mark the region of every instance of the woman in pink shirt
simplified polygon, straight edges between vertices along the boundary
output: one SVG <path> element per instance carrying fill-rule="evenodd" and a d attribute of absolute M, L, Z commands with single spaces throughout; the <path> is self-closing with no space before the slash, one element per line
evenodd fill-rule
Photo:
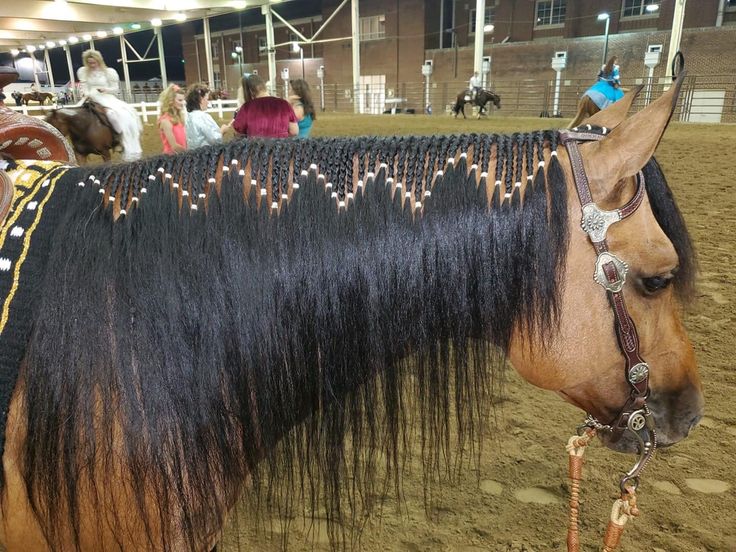
<path fill-rule="evenodd" d="M 257 75 L 250 75 L 242 79 L 242 86 L 245 102 L 238 111 L 232 125 L 233 129 L 240 134 L 250 137 L 283 138 L 298 135 L 298 122 L 293 109 L 287 101 L 280 98 L 270 96 L 266 89 L 265 82 Z"/>
<path fill-rule="evenodd" d="M 184 93 L 179 86 L 172 84 L 161 93 L 159 100 L 161 115 L 158 120 L 158 125 L 160 137 L 163 147 L 163 152 L 167 154 L 184 151 L 187 149 L 186 135 L 184 121 L 185 113 L 185 98 Z"/>

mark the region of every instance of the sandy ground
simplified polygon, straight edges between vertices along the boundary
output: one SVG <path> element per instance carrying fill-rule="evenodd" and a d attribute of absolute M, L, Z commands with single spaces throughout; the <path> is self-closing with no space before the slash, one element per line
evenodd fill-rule
<path fill-rule="evenodd" d="M 660 451 L 646 473 L 640 488 L 641 517 L 627 525 L 622 550 L 663 552 L 736 551 L 736 446 L 736 374 L 733 370 L 731 346 L 734 335 L 734 292 L 736 256 L 732 231 L 736 228 L 736 192 L 733 177 L 733 153 L 736 140 L 736 125 L 709 126 L 673 123 L 656 153 L 688 223 L 698 251 L 701 268 L 697 301 L 687 309 L 685 320 L 696 349 L 707 398 L 706 417 L 686 441 L 670 449 Z M 496 426 L 486 437 L 479 470 L 463 470 L 444 488 L 428 518 L 424 510 L 421 472 L 416 466 L 403 478 L 403 502 L 389 496 L 381 513 L 371 517 L 355 549 L 370 552 L 398 551 L 521 552 L 565 550 L 566 515 L 566 441 L 583 414 L 551 394 L 536 389 L 510 372 L 504 399 L 496 409 Z M 564 125 L 564 121 L 545 119 L 508 119 L 494 115 L 486 120 L 458 121 L 446 116 L 372 116 L 324 115 L 315 124 L 314 135 L 421 134 L 452 132 L 505 132 Z M 631 458 L 594 445 L 587 453 L 586 479 L 583 485 L 582 522 L 583 550 L 598 550 L 616 491 L 618 473 L 630 468 Z M 238 526 L 227 529 L 221 548 L 227 550 L 280 550 L 282 539 L 278 524 L 261 531 L 241 516 Z M 298 519 L 291 526 L 288 550 L 328 550 L 325 527 L 305 527 Z M 161 150 L 154 126 L 145 130 L 144 150 L 150 154 Z"/>

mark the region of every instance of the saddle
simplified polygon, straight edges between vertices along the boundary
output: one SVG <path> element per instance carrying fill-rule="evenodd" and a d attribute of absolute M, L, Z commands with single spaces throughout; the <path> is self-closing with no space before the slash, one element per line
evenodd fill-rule
<path fill-rule="evenodd" d="M 81 107 L 87 110 L 97 118 L 102 125 L 110 129 L 113 137 L 113 148 L 121 145 L 121 139 L 120 135 L 111 124 L 108 118 L 104 107 L 101 105 L 89 99 L 85 99 Z"/>

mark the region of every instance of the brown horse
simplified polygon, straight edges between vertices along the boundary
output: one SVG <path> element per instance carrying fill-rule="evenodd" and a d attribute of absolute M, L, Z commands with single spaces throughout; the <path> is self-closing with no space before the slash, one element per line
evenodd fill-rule
<path fill-rule="evenodd" d="M 501 109 L 501 103 L 500 96 L 489 90 L 479 90 L 475 97 L 473 99 L 470 90 L 466 89 L 458 94 L 456 98 L 456 102 L 453 108 L 454 116 L 457 117 L 461 112 L 464 118 L 466 118 L 464 108 L 467 103 L 471 103 L 479 107 L 478 118 L 480 118 L 484 113 L 485 106 L 490 102 L 495 105 L 497 109 Z"/>
<path fill-rule="evenodd" d="M 586 95 L 583 95 L 579 101 L 576 115 L 569 125 L 569 128 L 573 128 L 577 127 L 586 119 L 599 112 L 600 108 Z"/>
<path fill-rule="evenodd" d="M 55 110 L 48 114 L 45 121 L 55 127 L 64 135 L 70 138 L 76 153 L 85 163 L 89 154 L 100 155 L 106 163 L 111 160 L 111 150 L 119 144 L 119 139 L 104 113 L 103 109 L 89 101 L 80 107 L 67 107 Z"/>
<path fill-rule="evenodd" d="M 529 381 L 560 396 L 604 423 L 613 423 L 633 393 L 624 368 L 632 339 L 651 367 L 644 397 L 656 423 L 658 445 L 669 446 L 685 438 L 703 413 L 703 397 L 693 350 L 680 318 L 681 301 L 693 284 L 693 260 L 686 228 L 653 155 L 671 117 L 679 85 L 628 119 L 633 94 L 592 118 L 589 124 L 608 127 L 570 150 L 557 146 L 570 138 L 557 131 L 492 135 L 317 139 L 306 142 L 243 140 L 187 153 L 92 169 L 20 168 L 10 176 L 48 195 L 48 222 L 36 211 L 12 210 L 36 217 L 36 235 L 45 248 L 30 249 L 36 284 L 10 312 L 11 335 L 0 328 L 0 340 L 15 339 L 16 354 L 1 357 L 4 379 L 18 360 L 6 422 L 0 539 L 8 550 L 209 550 L 248 479 L 256 496 L 271 482 L 268 503 L 284 496 L 286 518 L 295 495 L 306 492 L 334 523 L 350 515 L 340 493 L 356 508 L 385 487 L 370 474 L 380 456 L 398 478 L 411 419 L 420 425 L 424 466 L 432 475 L 450 455 L 452 419 L 458 417 L 459 447 L 481 435 L 495 380 L 507 359 Z M 620 291 L 605 292 L 591 276 L 598 257 L 580 223 L 581 202 L 611 211 L 626 204 L 626 217 L 609 227 L 604 246 L 628 264 L 629 276 L 603 262 L 604 283 L 623 285 Z M 635 452 L 635 439 L 610 433 L 603 441 L 615 450 Z M 13 274 L 0 273 L 1 289 L 25 290 L 21 267 Z M 614 323 L 624 314 L 636 323 L 636 340 L 627 321 L 620 350 Z M 592 198 L 579 200 L 576 188 L 581 169 L 587 176 Z M 575 150 L 582 156 L 574 179 L 570 158 Z M 6 224 L 0 235 L 0 257 L 5 254 Z"/>
<path fill-rule="evenodd" d="M 51 93 L 45 92 L 32 92 L 30 93 L 26 93 L 22 95 L 22 103 L 27 106 L 30 101 L 35 101 L 44 106 L 48 100 L 52 104 L 55 96 Z"/>

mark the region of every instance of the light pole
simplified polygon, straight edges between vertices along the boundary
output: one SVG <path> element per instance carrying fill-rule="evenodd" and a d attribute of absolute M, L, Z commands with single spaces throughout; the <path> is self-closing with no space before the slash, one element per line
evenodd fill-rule
<path fill-rule="evenodd" d="M 610 19 L 610 15 L 605 12 L 598 14 L 597 19 L 599 21 L 605 21 L 604 42 L 604 46 L 602 60 L 602 66 L 606 65 L 606 61 L 608 46 L 609 29 Z"/>
<path fill-rule="evenodd" d="M 492 63 L 492 51 L 493 41 L 494 37 L 492 35 L 495 28 L 493 24 L 489 24 L 484 26 L 484 40 L 486 35 L 491 34 L 491 43 L 488 60 L 487 67 L 485 63 L 482 63 L 483 81 L 483 88 L 490 88 L 491 79 Z"/>
<path fill-rule="evenodd" d="M 303 49 L 298 42 L 292 42 L 292 47 L 291 51 L 294 53 L 299 53 L 300 55 L 302 74 L 302 80 L 304 80 L 305 76 L 304 54 Z"/>
<path fill-rule="evenodd" d="M 240 73 L 239 78 L 243 78 L 243 50 L 242 46 L 238 45 L 239 46 L 235 46 L 235 51 L 231 53 L 231 57 L 238 60 Z"/>

